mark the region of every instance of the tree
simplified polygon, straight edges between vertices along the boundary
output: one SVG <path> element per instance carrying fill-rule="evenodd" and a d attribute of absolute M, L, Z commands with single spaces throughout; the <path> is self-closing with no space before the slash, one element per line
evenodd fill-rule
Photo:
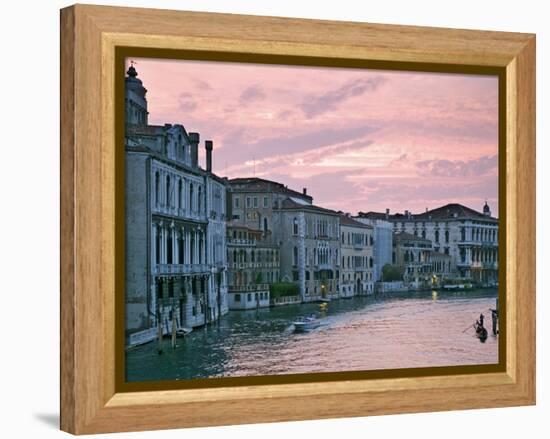
<path fill-rule="evenodd" d="M 404 268 L 395 265 L 387 264 L 382 267 L 382 275 L 383 281 L 387 282 L 396 281 L 402 281 L 403 279 Z"/>

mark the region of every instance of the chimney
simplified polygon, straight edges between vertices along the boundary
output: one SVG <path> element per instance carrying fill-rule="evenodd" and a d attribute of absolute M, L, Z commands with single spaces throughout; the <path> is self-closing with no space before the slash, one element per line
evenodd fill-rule
<path fill-rule="evenodd" d="M 303 195 L 307 195 L 307 188 L 304 187 L 303 190 Z"/>
<path fill-rule="evenodd" d="M 196 168 L 198 167 L 198 145 L 200 141 L 200 137 L 199 133 L 197 133 L 191 132 L 193 133 L 188 133 L 188 136 L 190 143 L 191 167 Z"/>
<path fill-rule="evenodd" d="M 390 209 L 388 208 L 386 208 L 386 219 L 389 219 L 390 211 Z"/>
<path fill-rule="evenodd" d="M 206 171 L 210 173 L 212 172 L 212 157 L 213 143 L 210 139 L 205 141 L 206 159 Z"/>

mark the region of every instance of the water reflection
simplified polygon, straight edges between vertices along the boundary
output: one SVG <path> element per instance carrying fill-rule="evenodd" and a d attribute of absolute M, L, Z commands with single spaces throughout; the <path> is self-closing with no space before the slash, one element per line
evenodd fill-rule
<path fill-rule="evenodd" d="M 250 311 L 232 311 L 218 323 L 203 329 L 197 329 L 184 339 L 178 339 L 178 348 L 172 351 L 167 340 L 163 355 L 157 355 L 155 342 L 136 348 L 127 353 L 127 377 L 129 381 L 186 379 L 211 377 L 263 375 L 337 371 L 498 363 L 498 338 L 490 335 L 485 344 L 479 342 L 473 329 L 464 331 L 482 313 L 495 306 L 496 290 L 458 292 L 432 292 L 397 294 L 339 300 L 321 304 L 294 305 Z M 296 318 L 316 312 L 322 325 L 308 333 L 294 334 L 292 323 Z"/>

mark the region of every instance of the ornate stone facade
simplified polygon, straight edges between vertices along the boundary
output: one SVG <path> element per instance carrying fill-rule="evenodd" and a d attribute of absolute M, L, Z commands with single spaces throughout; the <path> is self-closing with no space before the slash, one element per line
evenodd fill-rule
<path fill-rule="evenodd" d="M 451 256 L 451 271 L 454 276 L 472 280 L 482 285 L 495 285 L 498 281 L 498 238 L 499 220 L 491 216 L 490 209 L 486 202 L 482 213 L 459 204 L 450 204 L 418 214 L 413 214 L 407 210 L 403 213 L 390 214 L 388 209 L 386 213 L 370 212 L 363 214 L 366 218 L 379 219 L 392 222 L 394 233 L 406 232 L 410 234 L 430 240 L 433 245 L 433 252 Z"/>
<path fill-rule="evenodd" d="M 343 214 L 340 218 L 340 242 L 341 252 L 340 275 L 340 286 L 339 284 L 340 297 L 352 297 L 356 295 L 366 295 L 374 293 L 374 272 L 375 268 L 373 252 L 374 244 L 374 227 L 357 221 Z"/>
<path fill-rule="evenodd" d="M 132 65 L 126 79 L 126 119 L 125 157 L 126 193 L 125 202 L 126 216 L 126 327 L 128 335 L 152 328 L 159 324 L 168 329 L 174 319 L 179 327 L 196 327 L 215 320 L 228 311 L 227 293 L 226 230 L 226 181 L 211 173 L 212 143 L 206 140 L 207 170 L 202 169 L 198 163 L 199 133 L 190 133 L 181 125 L 156 126 L 147 124 L 147 108 L 146 93 Z"/>

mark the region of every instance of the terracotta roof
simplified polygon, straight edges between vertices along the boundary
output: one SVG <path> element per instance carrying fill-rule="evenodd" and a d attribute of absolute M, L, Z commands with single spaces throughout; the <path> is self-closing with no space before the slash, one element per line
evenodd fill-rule
<path fill-rule="evenodd" d="M 386 213 L 380 212 L 359 212 L 359 216 L 372 219 L 381 219 L 391 221 L 411 221 L 415 220 L 426 221 L 436 220 L 459 219 L 480 219 L 498 221 L 498 219 L 487 215 L 465 206 L 457 203 L 450 203 L 443 206 L 417 214 L 410 213 L 410 217 L 403 213 L 399 213 L 386 215 Z"/>
<path fill-rule="evenodd" d="M 290 189 L 288 187 L 281 183 L 265 179 L 253 177 L 247 178 L 234 178 L 229 180 L 229 185 L 234 189 L 240 190 L 241 188 L 237 186 L 245 186 L 245 191 L 276 192 L 306 199 L 310 204 L 314 199 L 309 195 L 305 195 L 301 192 Z"/>
<path fill-rule="evenodd" d="M 359 222 L 352 218 L 346 215 L 340 215 L 340 224 L 344 226 L 360 227 L 361 228 L 373 229 L 373 226 Z"/>
<path fill-rule="evenodd" d="M 310 204 L 304 204 L 298 203 L 290 198 L 286 198 L 281 204 L 279 209 L 284 210 L 306 210 L 321 213 L 333 215 L 339 215 L 338 212 Z"/>

